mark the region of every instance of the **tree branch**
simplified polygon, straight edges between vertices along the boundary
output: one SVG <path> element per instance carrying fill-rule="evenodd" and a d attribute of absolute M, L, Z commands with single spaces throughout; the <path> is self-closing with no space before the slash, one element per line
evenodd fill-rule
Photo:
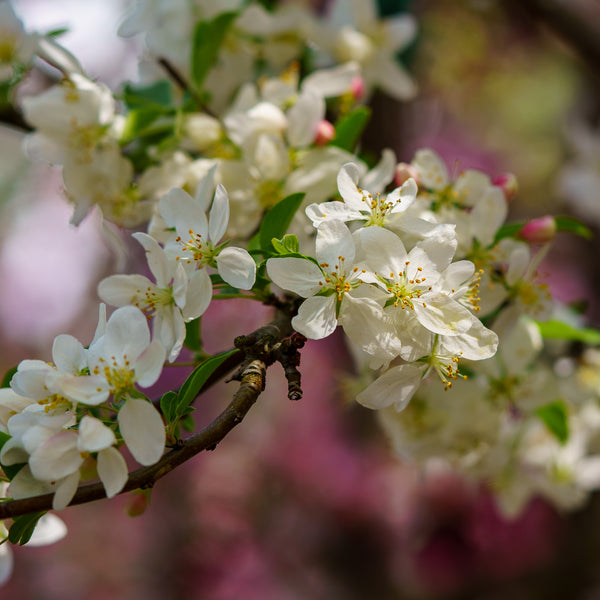
<path fill-rule="evenodd" d="M 504 0 L 505 4 L 523 13 L 524 12 L 532 18 L 545 24 L 575 50 L 591 69 L 600 75 L 600 27 L 597 20 L 593 19 L 591 12 L 588 16 L 578 5 L 570 0 L 566 1 L 556 0 Z M 600 11 L 596 11 L 599 17 Z"/>
<path fill-rule="evenodd" d="M 277 360 L 277 354 L 284 340 L 293 333 L 291 326 L 291 311 L 289 306 L 287 310 L 277 310 L 274 320 L 249 335 L 236 338 L 236 346 L 244 352 L 244 361 L 236 373 L 230 378 L 241 381 L 239 387 L 232 400 L 222 413 L 203 429 L 181 442 L 179 446 L 167 452 L 156 464 L 140 468 L 130 473 L 128 480 L 120 493 L 151 487 L 160 479 L 177 467 L 204 450 L 213 450 L 218 444 L 233 428 L 241 422 L 265 388 L 266 374 L 267 367 Z M 0 503 L 0 520 L 52 509 L 53 493 Z M 106 494 L 103 484 L 99 482 L 80 486 L 69 505 L 82 504 L 105 498 Z M 203 389 L 207 388 L 211 382 L 209 378 Z"/>

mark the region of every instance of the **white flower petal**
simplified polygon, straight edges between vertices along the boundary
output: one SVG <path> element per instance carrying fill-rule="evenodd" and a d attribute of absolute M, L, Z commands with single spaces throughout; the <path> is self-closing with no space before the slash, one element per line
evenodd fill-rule
<path fill-rule="evenodd" d="M 116 441 L 115 435 L 111 429 L 105 425 L 98 419 L 85 415 L 82 419 L 79 425 L 78 447 L 80 451 L 96 452 L 112 446 Z"/>
<path fill-rule="evenodd" d="M 208 307 L 212 298 L 212 283 L 206 269 L 201 269 L 194 272 L 190 277 L 186 295 L 186 299 L 182 313 L 185 321 L 190 321 L 202 315 Z"/>
<path fill-rule="evenodd" d="M 162 455 L 165 442 L 165 430 L 161 416 L 150 402 L 136 398 L 129 398 L 118 412 L 118 421 L 121 433 L 128 448 L 135 459 L 142 465 L 150 465 L 156 463 Z"/>
<path fill-rule="evenodd" d="M 294 329 L 309 339 L 321 339 L 326 337 L 333 333 L 338 324 L 335 312 L 336 300 L 336 296 L 333 294 L 327 297 L 321 296 L 313 296 L 305 300 L 300 307 L 297 315 L 292 320 L 292 325 Z"/>
<path fill-rule="evenodd" d="M 326 269 L 333 272 L 334 266 L 341 262 L 340 266 L 340 270 L 351 268 L 354 262 L 356 250 L 352 236 L 346 224 L 341 221 L 333 220 L 331 221 L 325 221 L 319 226 L 316 239 L 316 253 L 319 263 L 326 263 L 330 266 Z"/>
<path fill-rule="evenodd" d="M 380 409 L 392 406 L 399 412 L 405 408 L 419 386 L 425 370 L 425 365 L 416 365 L 411 363 L 393 367 L 380 376 L 356 397 L 357 401 L 364 406 L 374 409 Z"/>
<path fill-rule="evenodd" d="M 51 437 L 34 451 L 29 460 L 31 471 L 35 478 L 44 481 L 51 481 L 63 478 L 77 471 L 83 462 L 78 447 L 78 437 L 76 433 L 72 431 L 63 431 Z"/>
<path fill-rule="evenodd" d="M 309 260 L 295 257 L 288 257 L 286 258 L 273 258 L 268 260 L 266 265 L 268 275 L 273 282 L 281 288 L 295 293 L 305 298 L 313 295 L 320 291 L 325 282 L 325 277 L 322 271 L 316 264 Z"/>
<path fill-rule="evenodd" d="M 210 213 L 209 224 L 209 235 L 210 239 L 214 245 L 218 244 L 225 233 L 229 221 L 230 213 L 230 207 L 228 194 L 223 185 L 218 184 L 215 193 Z"/>
<path fill-rule="evenodd" d="M 364 208 L 363 195 L 359 191 L 357 186 L 360 176 L 360 172 L 357 166 L 353 163 L 346 163 L 340 170 L 337 177 L 337 184 L 339 192 L 345 203 L 349 205 L 352 209 L 359 211 Z"/>
<path fill-rule="evenodd" d="M 138 356 L 133 365 L 135 372 L 137 384 L 141 387 L 148 387 L 154 384 L 160 376 L 166 357 L 166 350 L 159 340 L 153 340 L 144 351 L 143 353 Z"/>
<path fill-rule="evenodd" d="M 97 467 L 98 474 L 104 486 L 108 498 L 115 496 L 122 490 L 128 479 L 128 471 L 126 463 L 120 452 L 115 447 L 110 447 L 103 450 L 98 454 Z"/>
<path fill-rule="evenodd" d="M 67 527 L 62 519 L 51 513 L 47 513 L 40 518 L 27 545 L 29 547 L 36 547 L 48 545 L 55 543 L 65 537 L 67 533 Z"/>
<path fill-rule="evenodd" d="M 57 483 L 57 484 L 52 506 L 54 510 L 62 510 L 70 503 L 77 490 L 80 479 L 80 475 L 79 470 L 69 475 Z"/>
<path fill-rule="evenodd" d="M 59 371 L 65 371 L 71 373 L 79 373 L 86 365 L 85 351 L 82 345 L 77 339 L 70 335 L 63 334 L 56 337 L 53 344 L 52 353 L 53 361 Z"/>
<path fill-rule="evenodd" d="M 256 264 L 249 253 L 244 249 L 233 247 L 227 247 L 220 252 L 216 259 L 217 266 L 219 274 L 226 282 L 236 288 L 247 290 L 251 289 L 254 284 L 256 275 Z"/>
<path fill-rule="evenodd" d="M 170 284 L 176 264 L 169 261 L 163 249 L 154 238 L 149 235 L 142 232 L 136 232 L 131 235 L 144 249 L 146 253 L 146 258 L 149 267 L 155 279 L 157 286 L 161 288 L 165 288 Z"/>

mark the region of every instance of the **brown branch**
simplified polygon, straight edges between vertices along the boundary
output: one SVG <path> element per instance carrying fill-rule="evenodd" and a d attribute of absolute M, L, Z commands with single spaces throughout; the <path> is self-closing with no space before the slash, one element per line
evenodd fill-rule
<path fill-rule="evenodd" d="M 581 3 L 577 3 L 572 0 L 504 0 L 504 4 L 522 14 L 525 13 L 530 17 L 545 24 L 573 49 L 596 73 L 600 75 L 600 11 L 596 9 L 595 19 L 591 11 L 584 11 Z"/>
<path fill-rule="evenodd" d="M 204 450 L 213 450 L 218 444 L 232 429 L 242 421 L 265 387 L 266 368 L 276 360 L 274 356 L 282 341 L 292 333 L 291 314 L 289 307 L 287 311 L 278 310 L 273 321 L 248 335 L 236 338 L 236 346 L 243 350 L 245 358 L 240 368 L 232 378 L 240 381 L 239 387 L 232 400 L 225 410 L 208 425 L 182 442 L 179 446 L 167 452 L 156 464 L 140 468 L 130 473 L 128 480 L 120 493 L 151 487 L 160 479 L 177 467 Z M 0 503 L 0 520 L 51 509 L 54 494 L 45 494 Z M 99 482 L 80 486 L 69 505 L 82 504 L 106 498 L 106 494 L 103 484 Z"/>

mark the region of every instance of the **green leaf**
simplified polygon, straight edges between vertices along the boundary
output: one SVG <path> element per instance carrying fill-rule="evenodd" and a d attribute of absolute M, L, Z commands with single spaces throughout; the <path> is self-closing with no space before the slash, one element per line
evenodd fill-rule
<path fill-rule="evenodd" d="M 550 339 L 558 339 L 581 342 L 590 345 L 600 345 L 600 331 L 592 328 L 579 328 L 564 322 L 556 320 L 549 320 L 545 322 L 536 322 L 540 330 L 542 337 Z"/>
<path fill-rule="evenodd" d="M 156 107 L 169 108 L 173 107 L 173 96 L 171 83 L 166 79 L 162 79 L 150 85 L 144 86 L 135 86 L 129 83 L 124 86 L 122 97 L 124 103 L 128 109 L 148 107 Z"/>
<path fill-rule="evenodd" d="M 174 131 L 175 122 L 172 116 L 167 116 L 164 109 L 160 107 L 148 106 L 130 111 L 126 118 L 121 138 L 122 143 L 127 143 L 138 137 L 139 137 Z"/>
<path fill-rule="evenodd" d="M 7 371 L 3 378 L 1 383 L 0 388 L 5 388 L 10 387 L 10 382 L 12 378 L 17 371 L 18 367 L 14 366 Z"/>
<path fill-rule="evenodd" d="M 494 244 L 498 243 L 502 239 L 509 237 L 516 237 L 519 232 L 525 224 L 525 221 L 520 221 L 522 222 L 508 223 L 503 225 L 499 228 L 497 232 L 494 240 Z"/>
<path fill-rule="evenodd" d="M 47 511 L 39 512 L 25 515 L 15 518 L 9 530 L 8 538 L 10 542 L 14 544 L 25 545 L 30 539 L 39 520 Z"/>
<path fill-rule="evenodd" d="M 348 151 L 352 152 L 355 148 L 361 135 L 371 116 L 371 110 L 366 107 L 359 107 L 348 115 L 336 122 L 335 129 L 335 135 L 330 144 Z"/>
<path fill-rule="evenodd" d="M 185 324 L 186 330 L 186 334 L 184 342 L 185 347 L 196 352 L 202 351 L 201 324 L 201 317 L 189 322 Z"/>
<path fill-rule="evenodd" d="M 265 250 L 272 250 L 272 238 L 278 239 L 284 236 L 295 214 L 301 205 L 305 195 L 304 193 L 294 193 L 284 198 L 265 214 L 258 233 L 261 247 Z"/>
<path fill-rule="evenodd" d="M 281 240 L 274 238 L 271 241 L 272 245 L 276 252 L 283 255 L 292 254 L 299 254 L 299 242 L 297 236 L 290 234 L 286 234 Z"/>
<path fill-rule="evenodd" d="M 208 379 L 217 368 L 231 356 L 240 350 L 235 349 L 212 356 L 197 367 L 193 371 L 183 384 L 180 389 L 178 396 L 177 410 L 179 414 L 183 414 L 182 410 L 190 405 L 197 396 Z"/>
<path fill-rule="evenodd" d="M 541 407 L 536 410 L 537 416 L 543 421 L 550 431 L 559 441 L 563 445 L 568 441 L 569 433 L 567 418 L 567 413 L 565 405 L 562 401 L 557 401 Z"/>
<path fill-rule="evenodd" d="M 574 218 L 566 216 L 557 216 L 555 219 L 557 231 L 569 232 L 589 240 L 593 237 L 591 230 L 578 220 Z"/>
<path fill-rule="evenodd" d="M 176 413 L 177 402 L 178 398 L 178 394 L 174 391 L 168 391 L 161 397 L 160 402 L 160 408 L 163 415 L 167 423 L 171 423 L 177 420 Z"/>
<path fill-rule="evenodd" d="M 195 89 L 200 91 L 206 77 L 216 62 L 222 44 L 226 34 L 231 24 L 239 14 L 236 12 L 225 12 L 220 14 L 212 20 L 204 20 L 197 23 L 194 32 L 193 36 L 191 60 L 191 71 L 192 83 Z"/>
<path fill-rule="evenodd" d="M 10 465 L 5 465 L 0 462 L 2 469 L 7 477 L 8 477 L 11 481 L 26 463 L 22 463 Z M 7 433 L 0 431 L 0 451 L 4 445 L 12 437 Z"/>

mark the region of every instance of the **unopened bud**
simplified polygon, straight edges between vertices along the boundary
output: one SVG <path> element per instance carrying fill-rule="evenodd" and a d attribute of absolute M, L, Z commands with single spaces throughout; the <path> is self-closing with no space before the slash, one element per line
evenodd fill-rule
<path fill-rule="evenodd" d="M 532 243 L 546 243 L 552 240 L 556 233 L 557 228 L 555 219 L 551 216 L 544 216 L 530 221 L 530 222 L 523 226 L 519 233 L 519 236 L 526 241 Z"/>
<path fill-rule="evenodd" d="M 492 181 L 493 185 L 497 186 L 502 190 L 507 201 L 511 201 L 515 196 L 518 190 L 518 183 L 516 177 L 513 173 L 506 173 L 495 177 Z"/>
<path fill-rule="evenodd" d="M 129 517 L 136 517 L 143 514 L 149 505 L 150 501 L 150 489 L 146 490 L 138 490 L 132 494 L 126 507 L 126 512 Z"/>
<path fill-rule="evenodd" d="M 417 169 L 412 165 L 408 163 L 401 162 L 397 166 L 395 170 L 395 175 L 394 177 L 396 186 L 400 186 L 404 183 L 410 178 L 413 178 L 419 186 L 419 174 Z"/>
<path fill-rule="evenodd" d="M 319 146 L 325 146 L 334 138 L 335 134 L 335 128 L 328 120 L 322 119 L 318 125 L 315 140 L 315 144 Z"/>
<path fill-rule="evenodd" d="M 365 88 L 364 79 L 358 75 L 352 79 L 350 90 L 355 100 L 360 100 L 363 96 L 365 92 Z"/>

